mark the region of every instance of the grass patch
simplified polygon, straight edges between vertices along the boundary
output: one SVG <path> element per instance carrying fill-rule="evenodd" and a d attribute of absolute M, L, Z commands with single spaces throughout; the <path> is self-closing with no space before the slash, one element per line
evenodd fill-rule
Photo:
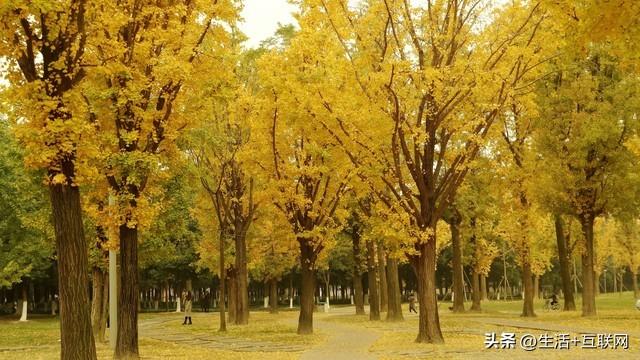
<path fill-rule="evenodd" d="M 219 313 L 194 313 L 192 317 L 193 319 L 193 325 L 181 325 L 184 319 L 183 314 L 168 313 L 164 314 L 156 314 L 150 317 L 146 316 L 144 318 L 164 319 L 169 321 L 162 323 L 162 327 L 168 330 L 179 332 L 185 332 L 237 338 L 242 339 L 288 344 L 311 346 L 323 342 L 328 335 L 316 330 L 313 335 L 301 336 L 297 334 L 297 319 L 298 313 L 290 312 L 284 312 L 277 314 L 272 314 L 265 312 L 253 312 L 250 314 L 249 325 L 234 325 L 227 323 L 227 332 L 223 333 L 219 332 Z"/>
<path fill-rule="evenodd" d="M 296 334 L 297 313 L 285 312 L 278 314 L 271 314 L 264 312 L 251 313 L 249 326 L 228 325 L 227 333 L 219 333 L 219 313 L 193 313 L 194 324 L 190 326 L 182 326 L 183 314 L 169 313 L 140 313 L 141 325 L 148 321 L 161 321 L 160 327 L 172 332 L 200 334 L 249 340 L 299 345 L 309 348 L 326 340 L 327 334 L 318 333 L 308 336 L 300 336 Z M 19 322 L 16 317 L 0 317 L 0 360 L 26 359 L 33 360 L 60 358 L 60 343 L 59 318 L 48 316 L 35 316 L 26 322 Z M 227 359 L 232 360 L 249 359 L 286 360 L 299 358 L 300 353 L 280 352 L 243 352 L 208 348 L 191 345 L 151 339 L 141 336 L 139 346 L 141 359 Z M 96 343 L 98 359 L 113 359 L 113 353 L 108 343 Z"/>
<path fill-rule="evenodd" d="M 0 317 L 0 335 L 0 349 L 4 348 L 25 347 L 55 345 L 59 344 L 60 334 L 58 318 L 50 316 L 36 316 L 25 322 L 21 322 L 15 317 Z M 0 358 L 4 357 L 0 354 Z"/>

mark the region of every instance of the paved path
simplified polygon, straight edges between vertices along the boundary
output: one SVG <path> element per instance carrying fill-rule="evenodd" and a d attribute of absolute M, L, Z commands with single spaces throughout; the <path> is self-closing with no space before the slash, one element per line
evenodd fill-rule
<path fill-rule="evenodd" d="M 353 307 L 336 307 L 331 309 L 330 314 L 314 313 L 314 329 L 320 330 L 330 337 L 324 344 L 315 347 L 307 351 L 302 354 L 301 360 L 359 360 L 378 359 L 375 355 L 369 352 L 369 349 L 373 344 L 381 335 L 379 332 L 362 327 L 355 328 L 350 326 L 325 320 L 331 317 L 355 313 Z"/>

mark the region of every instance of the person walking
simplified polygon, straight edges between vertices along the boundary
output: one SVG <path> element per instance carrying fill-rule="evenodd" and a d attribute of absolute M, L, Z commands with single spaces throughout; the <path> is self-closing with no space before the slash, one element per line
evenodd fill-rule
<path fill-rule="evenodd" d="M 208 312 L 209 310 L 211 298 L 209 290 L 206 290 L 206 291 L 202 299 L 202 307 L 204 312 Z"/>
<path fill-rule="evenodd" d="M 187 325 L 187 321 L 188 321 L 188 325 L 192 325 L 191 313 L 192 309 L 192 296 L 191 291 L 187 291 L 185 298 L 184 304 L 185 318 L 183 324 L 183 325 Z"/>
<path fill-rule="evenodd" d="M 413 312 L 417 314 L 418 313 L 416 309 L 416 298 L 414 293 L 412 293 L 409 297 L 409 309 L 410 313 Z"/>

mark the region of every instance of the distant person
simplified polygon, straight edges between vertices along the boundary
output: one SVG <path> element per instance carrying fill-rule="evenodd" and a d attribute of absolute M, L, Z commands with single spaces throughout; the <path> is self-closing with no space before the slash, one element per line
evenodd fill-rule
<path fill-rule="evenodd" d="M 558 298 L 556 294 L 552 292 L 552 295 L 548 298 L 546 298 L 544 308 L 546 310 L 560 310 L 560 308 Z"/>
<path fill-rule="evenodd" d="M 416 298 L 413 292 L 409 297 L 409 309 L 410 313 L 413 312 L 417 314 L 418 313 L 416 309 Z"/>
<path fill-rule="evenodd" d="M 58 310 L 58 298 L 57 293 L 52 300 L 51 305 L 51 315 L 56 315 Z"/>
<path fill-rule="evenodd" d="M 640 310 L 640 299 L 638 299 L 635 304 L 637 310 Z"/>
<path fill-rule="evenodd" d="M 192 309 L 192 296 L 191 291 L 187 291 L 185 297 L 184 305 L 185 317 L 183 324 L 183 325 L 187 325 L 187 321 L 188 321 L 188 325 L 192 325 L 191 313 Z"/>
<path fill-rule="evenodd" d="M 208 312 L 209 310 L 209 309 L 211 298 L 210 292 L 207 290 L 204 295 L 202 301 L 202 307 L 204 312 Z"/>

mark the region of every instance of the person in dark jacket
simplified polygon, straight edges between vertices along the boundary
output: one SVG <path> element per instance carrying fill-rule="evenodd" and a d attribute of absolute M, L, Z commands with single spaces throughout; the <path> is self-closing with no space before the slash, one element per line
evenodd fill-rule
<path fill-rule="evenodd" d="M 202 299 L 202 308 L 204 312 L 208 312 L 209 310 L 211 300 L 211 296 L 209 291 L 207 290 L 204 295 Z"/>
<path fill-rule="evenodd" d="M 416 299 L 415 294 L 412 293 L 409 297 L 409 311 L 410 313 L 413 312 L 417 314 L 418 313 L 416 309 Z"/>

